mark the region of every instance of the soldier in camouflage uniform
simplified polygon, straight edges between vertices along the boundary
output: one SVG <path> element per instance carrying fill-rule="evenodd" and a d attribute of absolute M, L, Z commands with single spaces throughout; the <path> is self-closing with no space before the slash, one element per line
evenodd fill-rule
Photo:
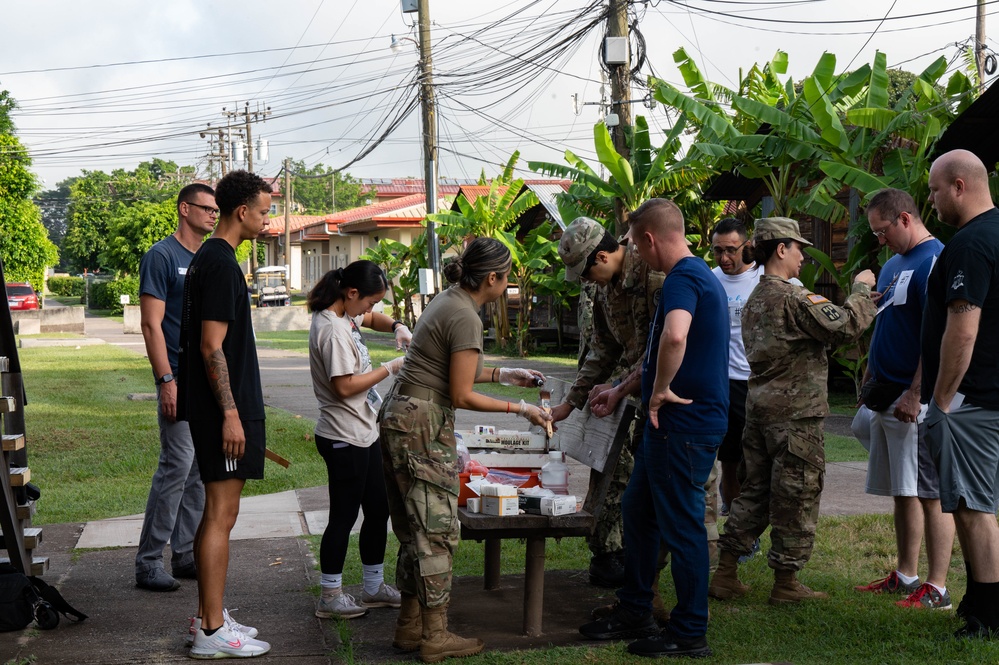
<path fill-rule="evenodd" d="M 483 367 L 481 306 L 505 293 L 511 262 L 510 252 L 495 239 L 478 238 L 468 245 L 461 256 L 444 267 L 444 277 L 458 285 L 437 295 L 419 318 L 405 362 L 378 415 L 392 528 L 400 543 L 395 579 L 402 598 L 393 644 L 406 651 L 419 650 L 423 662 L 437 662 L 445 658 L 473 655 L 483 650 L 482 640 L 458 636 L 448 631 L 446 614 L 451 590 L 453 554 L 460 538 L 457 511 L 459 488 L 457 447 L 454 432 L 454 406 L 482 412 L 517 413 L 540 427 L 551 419 L 538 406 L 489 398 L 473 391 L 474 383 L 495 382 L 532 388 L 544 376 L 534 370 Z"/>
<path fill-rule="evenodd" d="M 772 529 L 768 564 L 775 572 L 775 583 L 769 600 L 771 604 L 796 603 L 806 599 L 827 598 L 827 594 L 811 590 L 797 581 L 796 574 L 810 558 L 819 510 L 819 501 L 824 479 L 823 418 L 828 413 L 826 345 L 840 345 L 857 339 L 872 323 L 876 308 L 869 295 L 876 280 L 869 269 L 858 274 L 843 308 L 787 280 L 797 276 L 804 258 L 803 247 L 810 244 L 801 237 L 796 221 L 779 217 L 757 220 L 754 239 L 757 264 L 765 265 L 765 273 L 743 308 L 742 332 L 751 372 L 748 384 L 747 421 L 743 445 L 746 476 L 720 539 L 720 563 L 709 588 L 710 596 L 724 600 L 744 595 L 749 589 L 737 578 L 738 557 L 749 553 L 753 543 L 769 525 Z"/>
<path fill-rule="evenodd" d="M 584 282 L 584 289 L 593 283 L 592 332 L 589 338 L 589 349 L 564 402 L 553 409 L 553 418 L 556 422 L 565 418 L 575 409 L 582 409 L 590 398 L 610 387 L 609 381 L 621 378 L 636 369 L 640 370 L 651 318 L 654 313 L 664 277 L 661 272 L 651 270 L 630 245 L 620 243 L 595 220 L 583 217 L 573 221 L 563 233 L 558 251 L 566 267 L 566 280 Z M 606 498 L 598 517 L 594 532 L 589 541 L 592 557 L 589 571 L 591 584 L 617 589 L 623 578 L 621 500 L 633 467 L 633 447 L 642 435 L 642 427 L 637 427 L 631 441 L 623 445 Z M 597 486 L 602 474 L 591 472 L 590 492 Z"/>

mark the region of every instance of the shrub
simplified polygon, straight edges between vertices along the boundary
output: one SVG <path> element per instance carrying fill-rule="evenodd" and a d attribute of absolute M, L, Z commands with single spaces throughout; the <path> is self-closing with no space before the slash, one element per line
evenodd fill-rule
<path fill-rule="evenodd" d="M 119 315 L 124 312 L 120 300 L 121 295 L 128 294 L 131 299 L 131 304 L 139 304 L 139 281 L 135 276 L 109 281 L 95 281 L 90 288 L 90 298 L 89 305 L 91 309 L 105 309 L 110 310 L 112 315 Z"/>
<path fill-rule="evenodd" d="M 59 296 L 84 296 L 85 282 L 82 277 L 62 276 L 52 276 L 47 281 L 47 286 L 50 293 Z"/>

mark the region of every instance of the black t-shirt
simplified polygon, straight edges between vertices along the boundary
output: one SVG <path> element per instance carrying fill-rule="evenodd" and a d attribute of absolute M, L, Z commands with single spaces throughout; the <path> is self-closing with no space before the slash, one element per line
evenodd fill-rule
<path fill-rule="evenodd" d="M 223 239 L 210 238 L 201 247 L 191 261 L 186 278 L 181 326 L 179 391 L 178 404 L 181 419 L 191 421 L 214 420 L 220 416 L 218 403 L 208 379 L 200 349 L 203 321 L 223 321 L 229 324 L 222 346 L 228 367 L 231 390 L 241 420 L 262 420 L 265 416 L 257 355 L 252 327 L 249 297 L 245 280 L 236 259 L 233 247 Z"/>
<path fill-rule="evenodd" d="M 999 410 L 999 346 L 992 337 L 999 328 L 999 210 L 993 208 L 971 220 L 955 234 L 952 240 L 943 250 L 929 276 L 926 308 L 923 319 L 921 340 L 923 368 L 922 391 L 923 402 L 928 402 L 933 393 L 939 371 L 941 344 L 947 320 L 947 305 L 954 300 L 964 300 L 981 308 L 981 318 L 970 364 L 958 390 L 965 395 L 967 402 L 980 407 Z"/>

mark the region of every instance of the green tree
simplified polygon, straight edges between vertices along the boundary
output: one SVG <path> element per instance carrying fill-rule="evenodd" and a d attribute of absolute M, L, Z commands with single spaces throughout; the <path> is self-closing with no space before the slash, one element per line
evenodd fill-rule
<path fill-rule="evenodd" d="M 12 281 L 30 281 L 35 288 L 43 289 L 45 269 L 58 261 L 58 250 L 48 238 L 46 230 L 42 224 L 40 209 L 30 200 L 37 187 L 35 178 L 30 169 L 31 161 L 27 151 L 16 136 L 9 112 L 16 106 L 5 90 L 0 95 L 0 259 L 3 263 L 6 279 Z"/>
<path fill-rule="evenodd" d="M 320 164 L 307 169 L 304 161 L 291 160 L 291 165 L 293 190 L 292 195 L 293 200 L 305 208 L 305 214 L 316 215 L 328 214 L 340 210 L 345 210 L 367 205 L 374 196 L 374 191 L 365 193 L 360 182 L 348 173 L 342 173 Z"/>
<path fill-rule="evenodd" d="M 124 206 L 108 223 L 108 241 L 100 259 L 103 265 L 112 269 L 122 275 L 137 275 L 141 259 L 151 246 L 174 232 L 178 225 L 175 199 L 171 198 L 158 203 L 141 201 L 129 206 Z"/>
<path fill-rule="evenodd" d="M 37 194 L 34 200 L 41 210 L 43 224 L 47 230 L 49 239 L 57 246 L 61 246 L 66 233 L 68 209 L 70 198 L 70 188 L 76 178 L 72 177 L 59 182 L 54 189 L 43 191 Z"/>

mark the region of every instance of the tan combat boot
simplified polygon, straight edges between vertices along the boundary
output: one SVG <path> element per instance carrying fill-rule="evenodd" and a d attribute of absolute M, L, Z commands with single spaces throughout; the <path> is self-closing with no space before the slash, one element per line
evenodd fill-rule
<path fill-rule="evenodd" d="M 742 583 L 738 577 L 738 555 L 726 550 L 721 550 L 718 568 L 711 580 L 708 591 L 708 596 L 721 600 L 735 599 L 744 595 L 749 591 L 750 587 Z"/>
<path fill-rule="evenodd" d="M 420 605 L 417 597 L 403 594 L 393 642 L 393 647 L 409 652 L 419 650 L 422 638 L 422 626 Z"/>
<path fill-rule="evenodd" d="M 484 643 L 476 638 L 463 638 L 447 631 L 447 606 L 433 608 L 425 608 L 421 609 L 422 625 L 422 641 L 420 645 L 420 656 L 424 663 L 435 663 L 450 657 L 461 657 L 474 655 L 480 653 L 484 647 Z"/>
<path fill-rule="evenodd" d="M 787 570 L 775 570 L 775 583 L 768 602 L 773 605 L 798 603 L 803 600 L 824 599 L 829 598 L 827 593 L 814 591 L 797 580 L 795 571 Z"/>

